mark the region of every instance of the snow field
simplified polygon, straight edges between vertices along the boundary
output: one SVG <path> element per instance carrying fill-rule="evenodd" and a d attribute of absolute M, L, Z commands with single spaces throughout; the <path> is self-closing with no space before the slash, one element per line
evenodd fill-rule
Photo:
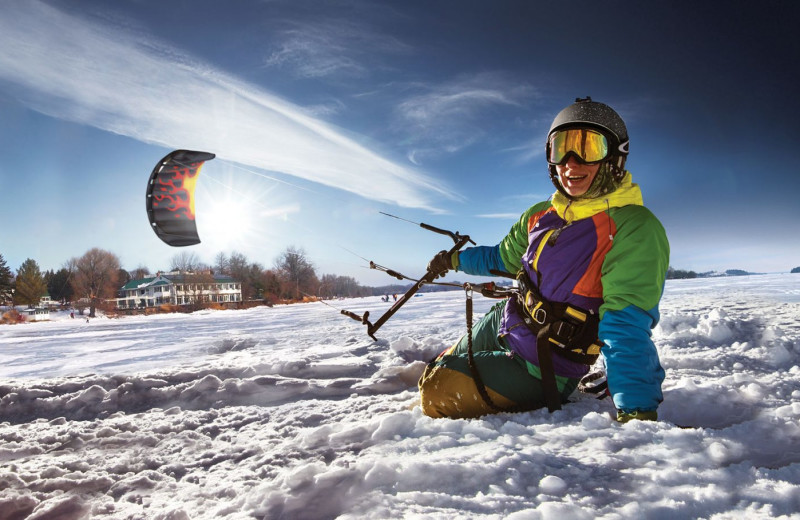
<path fill-rule="evenodd" d="M 667 374 L 659 422 L 619 425 L 612 419 L 613 403 L 578 395 L 562 411 L 491 415 L 477 420 L 435 420 L 421 415 L 415 385 L 428 359 L 457 340 L 464 328 L 462 292 L 430 294 L 412 300 L 379 331 L 377 344 L 367 338 L 364 327 L 319 304 L 91 321 L 65 320 L 0 328 L 0 520 L 47 518 L 71 519 L 324 518 L 508 518 L 512 519 L 655 518 L 800 518 L 800 275 L 769 275 L 738 278 L 669 281 L 654 338 Z M 376 316 L 388 305 L 375 298 L 334 302 L 339 307 Z M 495 301 L 475 297 L 475 314 L 484 313 Z"/>

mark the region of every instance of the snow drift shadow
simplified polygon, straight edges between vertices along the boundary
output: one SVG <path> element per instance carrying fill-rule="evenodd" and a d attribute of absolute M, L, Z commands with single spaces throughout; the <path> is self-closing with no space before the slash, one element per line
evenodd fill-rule
<path fill-rule="evenodd" d="M 256 363 L 252 366 L 235 365 L 217 368 L 190 367 L 165 373 L 154 372 L 137 375 L 85 376 L 38 382 L 28 381 L 0 385 L 0 418 L 11 423 L 22 423 L 37 419 L 51 419 L 62 417 L 68 420 L 88 420 L 105 417 L 117 412 L 136 413 L 153 408 L 179 407 L 186 410 L 199 410 L 232 406 L 274 406 L 297 399 L 341 399 L 353 394 L 362 395 L 392 393 L 414 387 L 426 364 L 419 362 L 407 363 L 382 349 L 376 354 L 377 347 L 354 347 L 362 356 L 343 356 L 340 350 L 335 356 L 319 355 L 311 359 Z M 253 348 L 258 342 L 246 337 L 240 340 L 223 340 L 218 346 L 228 352 Z"/>

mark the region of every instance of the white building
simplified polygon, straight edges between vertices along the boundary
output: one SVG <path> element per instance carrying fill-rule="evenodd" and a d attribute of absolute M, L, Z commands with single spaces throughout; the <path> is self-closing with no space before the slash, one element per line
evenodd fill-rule
<path fill-rule="evenodd" d="M 27 321 L 46 321 L 50 319 L 49 308 L 29 308 L 20 311 L 20 315 L 21 314 L 25 316 Z"/>
<path fill-rule="evenodd" d="M 59 306 L 59 302 L 53 301 L 49 294 L 44 294 L 40 299 L 39 303 L 39 307 L 46 308 L 51 308 Z"/>
<path fill-rule="evenodd" d="M 241 283 L 228 276 L 208 274 L 198 274 L 160 273 L 155 277 L 129 281 L 120 291 L 120 296 L 117 300 L 117 308 L 122 309 L 133 309 L 159 306 L 163 304 L 184 305 L 211 303 L 228 304 L 242 301 Z"/>

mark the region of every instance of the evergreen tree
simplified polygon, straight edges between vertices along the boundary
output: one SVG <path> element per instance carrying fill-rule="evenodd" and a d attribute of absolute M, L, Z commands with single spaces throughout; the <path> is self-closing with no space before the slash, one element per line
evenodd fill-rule
<path fill-rule="evenodd" d="M 670 266 L 668 270 L 666 278 L 669 279 L 690 279 L 697 278 L 698 274 L 693 271 L 677 270 Z"/>
<path fill-rule="evenodd" d="M 32 307 L 36 306 L 47 291 L 47 287 L 42 273 L 37 263 L 31 259 L 26 259 L 20 267 L 17 273 L 15 298 L 15 302 Z"/>
<path fill-rule="evenodd" d="M 0 304 L 11 299 L 11 290 L 13 287 L 13 276 L 11 271 L 1 253 L 0 255 Z"/>
<path fill-rule="evenodd" d="M 73 291 L 70 283 L 71 273 L 65 268 L 61 268 L 50 276 L 47 278 L 47 289 L 53 301 L 64 302 L 70 302 L 73 298 Z"/>

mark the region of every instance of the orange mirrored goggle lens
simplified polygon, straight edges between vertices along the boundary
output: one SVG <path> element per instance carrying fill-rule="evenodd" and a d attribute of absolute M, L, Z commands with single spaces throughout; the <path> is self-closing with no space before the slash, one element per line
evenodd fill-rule
<path fill-rule="evenodd" d="M 608 155 L 608 141 L 604 135 L 596 131 L 588 129 L 568 129 L 554 132 L 549 138 L 549 152 L 547 160 L 551 164 L 561 164 L 565 162 L 571 152 L 580 160 L 585 163 L 594 163 L 604 160 Z"/>

